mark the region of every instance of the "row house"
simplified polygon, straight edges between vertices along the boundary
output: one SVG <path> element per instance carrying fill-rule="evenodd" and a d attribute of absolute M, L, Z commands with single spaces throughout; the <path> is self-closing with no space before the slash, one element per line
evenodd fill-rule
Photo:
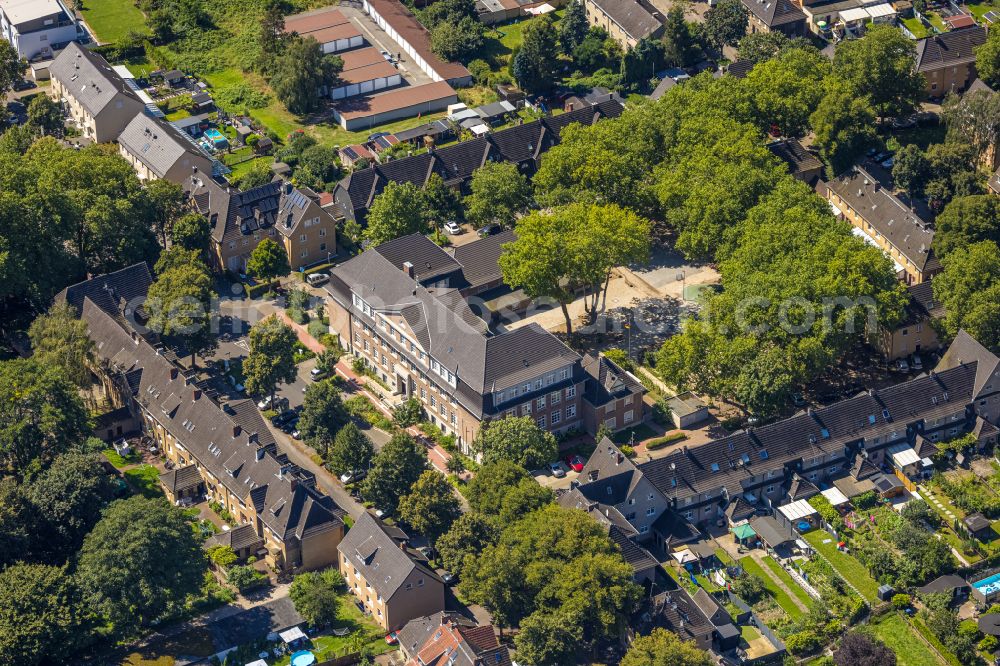
<path fill-rule="evenodd" d="M 561 131 L 569 124 L 577 123 L 589 126 L 601 119 L 618 117 L 623 109 L 622 104 L 613 98 L 598 104 L 515 126 L 481 137 L 382 164 L 375 164 L 349 174 L 336 185 L 333 194 L 340 216 L 363 224 L 373 201 L 390 182 L 400 183 L 409 182 L 421 187 L 425 186 L 432 175 L 439 175 L 448 186 L 461 190 L 467 188 L 474 171 L 489 161 L 501 161 L 517 164 L 522 173 L 530 177 L 539 166 L 542 154 L 558 142 Z"/>
<path fill-rule="evenodd" d="M 337 547 L 338 565 L 349 591 L 353 594 L 377 623 L 387 631 L 398 630 L 412 620 L 442 612 L 445 606 L 445 585 L 438 575 L 387 532 L 381 522 L 366 511 L 357 520 Z"/>
<path fill-rule="evenodd" d="M 983 27 L 974 25 L 967 28 L 955 29 L 920 40 L 916 44 L 916 70 L 926 78 L 925 94 L 927 98 L 940 98 L 950 93 L 958 93 L 966 90 L 976 79 L 976 50 L 986 42 L 987 30 Z"/>
<path fill-rule="evenodd" d="M 891 328 L 880 325 L 874 343 L 889 361 L 907 357 L 913 354 L 918 354 L 937 350 L 940 345 L 936 329 L 933 324 L 934 320 L 944 317 L 945 311 L 942 303 L 933 297 L 932 282 L 924 282 L 907 288 L 909 300 L 904 311 L 904 319 Z"/>
<path fill-rule="evenodd" d="M 293 466 L 281 452 L 252 401 L 245 400 L 220 406 L 173 361 L 171 353 L 143 336 L 137 324 L 146 290 L 135 285 L 150 284 L 151 277 L 145 264 L 141 264 L 67 288 L 58 298 L 74 307 L 87 325 L 97 358 L 94 370 L 113 406 L 128 408 L 143 432 L 153 439 L 175 467 L 161 477 L 161 483 L 171 502 L 204 497 L 222 504 L 240 526 L 249 526 L 257 537 L 265 561 L 276 570 L 296 571 L 320 568 L 336 562 L 336 547 L 344 533 L 343 512 L 331 499 L 315 490 L 313 477 Z"/>
<path fill-rule="evenodd" d="M 207 155 L 191 138 L 170 124 L 141 113 L 135 116 L 118 137 L 119 152 L 132 166 L 141 181 L 164 179 L 190 190 L 193 186 L 192 175 L 201 173 L 209 178 L 213 172 L 215 160 Z"/>
<path fill-rule="evenodd" d="M 785 420 L 739 432 L 698 446 L 683 446 L 658 459 L 639 463 L 628 460 L 609 440 L 603 440 L 584 468 L 577 491 L 586 497 L 615 507 L 637 531 L 640 542 L 647 538 L 666 553 L 690 535 L 692 527 L 726 520 L 729 506 L 742 504 L 741 519 L 747 516 L 746 507 L 767 512 L 789 501 L 791 495 L 866 469 L 865 478 L 880 470 L 909 483 L 926 473 L 936 444 L 972 431 L 977 434 L 981 447 L 995 442 L 1000 411 L 1000 360 L 963 331 L 958 335 L 933 372 L 885 389 L 867 391 L 829 406 L 807 410 Z"/>
<path fill-rule="evenodd" d="M 458 613 L 442 611 L 433 615 L 414 619 L 407 623 L 398 633 L 399 644 L 406 666 L 511 666 L 512 661 L 507 647 L 500 644 L 493 625 L 480 625 Z"/>
<path fill-rule="evenodd" d="M 319 196 L 309 190 L 296 188 L 289 182 L 271 182 L 244 191 L 222 184 L 211 177 L 210 173 L 196 172 L 190 176 L 191 207 L 208 218 L 211 229 L 211 255 L 213 267 L 220 271 L 244 272 L 251 253 L 264 238 L 270 238 L 284 248 L 292 271 L 331 260 L 337 254 L 336 221 L 328 210 L 321 206 Z"/>
<path fill-rule="evenodd" d="M 659 12 L 645 6 L 636 0 L 584 0 L 584 8 L 589 24 L 603 29 L 617 42 L 626 50 L 633 48 L 643 39 L 654 39 L 662 35 L 664 29 Z"/>

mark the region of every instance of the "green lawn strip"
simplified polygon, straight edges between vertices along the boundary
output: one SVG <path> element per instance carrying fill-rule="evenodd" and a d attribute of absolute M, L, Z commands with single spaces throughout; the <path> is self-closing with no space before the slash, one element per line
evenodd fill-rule
<path fill-rule="evenodd" d="M 913 627 L 899 613 L 891 613 L 881 617 L 871 625 L 876 636 L 896 653 L 899 666 L 941 666 L 942 660 L 917 636 Z"/>
<path fill-rule="evenodd" d="M 780 607 L 791 616 L 796 619 L 803 615 L 803 611 L 799 608 L 788 594 L 774 583 L 773 579 L 766 573 L 758 562 L 750 556 L 739 559 L 739 564 L 748 573 L 760 579 Z"/>
<path fill-rule="evenodd" d="M 992 3 L 986 3 L 982 4 L 971 4 L 965 5 L 971 14 L 976 18 L 977 22 L 982 23 L 984 15 L 989 12 L 997 9 L 996 5 Z"/>
<path fill-rule="evenodd" d="M 808 594 L 790 575 L 777 561 L 770 557 L 761 558 L 764 563 L 789 589 L 796 598 L 802 603 L 808 606 L 813 601 Z"/>
<path fill-rule="evenodd" d="M 336 628 L 348 627 L 350 631 L 344 636 L 337 636 L 330 634 L 312 637 L 310 649 L 319 661 L 330 660 L 350 653 L 354 635 L 360 632 L 367 638 L 365 644 L 374 656 L 397 649 L 384 641 L 385 631 L 370 618 L 363 615 L 354 603 L 354 597 L 348 593 L 340 596 L 337 618 L 333 623 Z M 274 666 L 287 666 L 290 662 L 290 655 L 286 655 L 280 660 L 275 662 Z"/>
<path fill-rule="evenodd" d="M 918 39 L 929 36 L 930 32 L 928 30 L 919 19 L 913 17 L 911 18 L 903 19 L 902 22 L 909 31 Z"/>
<path fill-rule="evenodd" d="M 716 556 L 724 565 L 729 566 L 733 565 L 734 561 L 727 551 L 721 548 L 717 548 L 715 552 Z"/>
<path fill-rule="evenodd" d="M 742 638 L 749 643 L 760 638 L 760 634 L 757 629 L 752 626 L 748 625 L 741 625 L 740 629 Z"/>
<path fill-rule="evenodd" d="M 878 583 L 871 576 L 867 569 L 855 558 L 837 549 L 835 538 L 823 530 L 814 530 L 803 535 L 806 541 L 829 561 L 835 570 L 846 580 L 855 586 L 865 599 L 870 602 L 877 598 Z"/>
<path fill-rule="evenodd" d="M 127 466 L 137 464 L 141 462 L 141 458 L 134 452 L 125 457 L 120 456 L 114 449 L 109 448 L 109 449 L 102 450 L 102 453 L 116 469 L 122 469 Z"/>
<path fill-rule="evenodd" d="M 646 424 L 639 424 L 639 425 L 621 430 L 613 435 L 612 440 L 618 444 L 629 444 L 631 443 L 638 444 L 642 441 L 656 437 L 658 434 L 653 428 Z"/>
<path fill-rule="evenodd" d="M 163 497 L 163 493 L 159 481 L 159 470 L 151 465 L 145 464 L 128 470 L 124 472 L 126 478 L 143 496 L 151 498 Z"/>
<path fill-rule="evenodd" d="M 103 43 L 114 42 L 122 38 L 130 31 L 145 31 L 145 17 L 131 0 L 88 0 L 81 11 L 85 22 L 89 25 L 98 40 Z"/>
<path fill-rule="evenodd" d="M 937 29 L 942 32 L 946 32 L 948 28 L 942 19 L 937 13 L 933 12 L 928 12 L 924 14 L 924 15 L 927 20 Z"/>
<path fill-rule="evenodd" d="M 919 617 L 915 617 L 911 619 L 911 623 L 918 633 L 930 643 L 946 661 L 949 666 L 962 666 L 961 662 L 944 645 L 930 630 Z"/>

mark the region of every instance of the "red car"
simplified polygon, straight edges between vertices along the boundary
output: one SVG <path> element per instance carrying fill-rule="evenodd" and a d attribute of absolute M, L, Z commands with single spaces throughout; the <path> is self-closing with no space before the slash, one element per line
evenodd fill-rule
<path fill-rule="evenodd" d="M 585 460 L 579 455 L 572 455 L 566 457 L 566 462 L 572 470 L 577 472 L 581 472 L 585 464 Z"/>
<path fill-rule="evenodd" d="M 398 641 L 398 637 L 396 632 L 391 632 L 385 636 L 385 640 L 388 645 L 395 645 Z"/>

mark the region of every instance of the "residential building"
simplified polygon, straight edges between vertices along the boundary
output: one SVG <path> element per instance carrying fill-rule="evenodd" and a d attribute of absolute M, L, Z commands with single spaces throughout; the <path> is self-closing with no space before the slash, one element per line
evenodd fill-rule
<path fill-rule="evenodd" d="M 205 175 L 194 174 L 192 178 L 191 203 L 196 211 L 208 217 L 211 227 L 211 256 L 214 269 L 244 272 L 251 253 L 263 238 L 271 238 L 285 249 L 292 271 L 327 261 L 337 254 L 336 233 L 336 222 L 331 214 L 320 205 L 318 195 L 310 195 L 286 182 L 272 182 L 244 191 L 225 186 Z"/>
<path fill-rule="evenodd" d="M 0 36 L 8 41 L 15 49 L 19 57 L 26 60 L 49 59 L 67 44 L 81 39 L 87 35 L 73 12 L 60 0 L 0 0 Z"/>
<path fill-rule="evenodd" d="M 340 10 L 333 7 L 327 7 L 313 11 L 285 17 L 284 22 L 284 29 L 286 34 L 296 34 L 301 36 L 316 39 L 324 54 L 335 54 L 363 46 L 365 42 L 362 31 L 346 16 Z"/>
<path fill-rule="evenodd" d="M 826 194 L 836 214 L 852 224 L 856 235 L 882 249 L 893 262 L 901 279 L 910 285 L 924 282 L 943 269 L 932 249 L 934 230 L 929 217 L 930 213 L 915 203 L 908 205 L 898 196 L 884 186 L 881 175 L 877 176 L 874 166 L 856 166 L 826 183 Z"/>
<path fill-rule="evenodd" d="M 404 546 L 396 542 L 373 515 L 365 512 L 358 519 L 337 546 L 339 566 L 348 588 L 382 628 L 391 631 L 399 629 L 412 620 L 444 611 L 445 604 L 445 586 L 437 574 L 409 553 Z"/>
<path fill-rule="evenodd" d="M 398 633 L 399 644 L 407 666 L 511 666 L 511 659 L 507 646 L 500 645 L 493 625 L 481 626 L 457 613 L 439 612 L 430 616 L 417 618 L 407 623 Z"/>
<path fill-rule="evenodd" d="M 582 361 L 583 369 L 589 376 L 584 393 L 584 426 L 588 432 L 596 433 L 602 424 L 613 433 L 632 427 L 644 421 L 644 410 L 643 397 L 646 390 L 638 379 L 603 355 L 586 355 Z"/>
<path fill-rule="evenodd" d="M 601 119 L 618 117 L 624 108 L 617 100 L 609 100 L 555 116 L 547 117 L 484 136 L 420 154 L 371 166 L 351 173 L 338 183 L 333 194 L 342 216 L 363 224 L 372 201 L 391 182 L 409 182 L 423 187 L 433 173 L 441 176 L 449 186 L 459 189 L 466 187 L 474 171 L 488 161 L 504 161 L 514 163 L 529 177 L 539 166 L 542 154 L 558 142 L 560 131 L 571 123 L 591 125 Z"/>
<path fill-rule="evenodd" d="M 581 366 L 581 357 L 535 323 L 495 335 L 486 322 L 471 309 L 460 289 L 468 285 L 461 263 L 423 236 L 416 233 L 372 248 L 333 269 L 328 285 L 331 332 L 337 333 L 346 349 L 363 360 L 400 399 L 420 399 L 431 421 L 447 434 L 454 434 L 465 453 L 483 422 L 507 416 L 530 416 L 543 428 L 558 433 L 582 427 L 584 387 L 588 376 Z"/>
<path fill-rule="evenodd" d="M 802 145 L 798 139 L 786 138 L 769 143 L 767 147 L 772 153 L 786 163 L 792 176 L 813 187 L 823 177 L 824 169 L 823 163 L 811 152 L 807 151 Z"/>
<path fill-rule="evenodd" d="M 925 93 L 928 98 L 940 98 L 949 93 L 963 91 L 972 84 L 976 77 L 975 61 L 976 57 L 975 50 L 986 41 L 987 29 L 977 26 L 948 31 L 916 42 L 916 70 L 924 76 L 927 82 Z"/>
<path fill-rule="evenodd" d="M 55 59 L 50 67 L 51 83 L 49 94 L 57 101 L 62 103 L 66 112 L 75 123 L 83 136 L 99 143 L 114 142 L 137 114 L 144 112 L 145 104 L 119 74 L 102 57 L 72 42 Z"/>
<path fill-rule="evenodd" d="M 132 165 L 141 180 L 165 179 L 188 189 L 193 187 L 192 176 L 198 174 L 209 178 L 213 172 L 214 160 L 204 153 L 191 139 L 169 123 L 160 121 L 139 112 L 118 136 L 119 153 Z"/>
<path fill-rule="evenodd" d="M 790 37 L 806 35 L 806 15 L 798 4 L 792 0 L 741 0 L 749 15 L 748 33 L 779 31 Z"/>
<path fill-rule="evenodd" d="M 161 477 L 161 484 L 171 501 L 204 496 L 222 505 L 240 525 L 249 526 L 262 543 L 244 534 L 269 565 L 286 572 L 326 567 L 336 561 L 336 548 L 344 533 L 343 513 L 331 499 L 313 488 L 314 478 L 295 467 L 281 454 L 259 411 L 250 399 L 221 405 L 176 362 L 176 355 L 162 346 L 154 336 L 147 337 L 141 321 L 142 303 L 152 279 L 145 263 L 68 287 L 56 299 L 72 306 L 81 316 L 95 345 L 96 360 L 93 369 L 111 406 L 128 409 L 141 430 L 152 439 L 175 467 Z"/>
<path fill-rule="evenodd" d="M 737 501 L 767 512 L 790 501 L 793 486 L 829 484 L 843 478 L 872 479 L 877 489 L 882 478 L 892 485 L 914 487 L 914 480 L 927 470 L 936 445 L 970 432 L 976 433 L 982 448 L 996 441 L 1000 404 L 1000 360 L 962 330 L 933 372 L 885 389 L 873 389 L 825 407 L 810 408 L 785 420 L 748 429 L 696 446 L 678 446 L 662 458 L 635 463 L 605 438 L 580 473 L 578 491 L 589 499 L 615 508 L 638 531 L 637 539 L 665 553 L 699 538 L 696 525 L 714 524 L 725 518 L 729 506 Z M 884 465 L 893 472 L 881 475 L 877 470 Z"/>
<path fill-rule="evenodd" d="M 636 0 L 584 0 L 584 7 L 589 23 L 593 26 L 602 28 L 625 49 L 634 48 L 641 39 L 660 37 L 663 31 L 663 25 L 658 13 L 646 8 Z"/>
<path fill-rule="evenodd" d="M 942 303 L 934 299 L 932 282 L 925 282 L 908 287 L 909 302 L 905 308 L 903 320 L 892 329 L 879 327 L 877 346 L 887 359 L 893 360 L 938 349 L 940 343 L 936 331 L 931 322 L 944 316 L 945 312 Z"/>

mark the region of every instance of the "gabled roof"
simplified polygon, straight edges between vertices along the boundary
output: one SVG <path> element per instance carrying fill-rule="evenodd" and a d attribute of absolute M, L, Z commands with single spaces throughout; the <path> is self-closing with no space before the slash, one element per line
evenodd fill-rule
<path fill-rule="evenodd" d="M 966 367 L 970 364 L 975 364 L 975 371 L 974 396 L 987 395 L 1000 389 L 1000 359 L 986 348 L 963 329 L 959 331 L 935 369 L 937 373 L 959 367 Z"/>
<path fill-rule="evenodd" d="M 416 618 L 408 622 L 396 633 L 400 647 L 407 655 L 415 655 L 424 643 L 438 628 L 447 623 L 464 625 L 470 627 L 476 626 L 475 622 L 456 612 L 450 611 L 440 611 L 432 615 Z"/>
<path fill-rule="evenodd" d="M 425 283 L 431 283 L 440 278 L 460 269 L 459 263 L 450 255 L 423 234 L 416 233 L 391 240 L 372 249 L 381 255 L 400 271 L 404 271 L 404 264 L 409 263 L 413 268 L 416 280 Z"/>
<path fill-rule="evenodd" d="M 776 156 L 786 163 L 790 171 L 793 175 L 807 172 L 822 168 L 823 164 L 814 154 L 806 150 L 798 140 L 793 138 L 787 138 L 767 144 L 767 148 Z"/>
<path fill-rule="evenodd" d="M 621 552 L 624 559 L 636 572 L 641 572 L 657 566 L 658 562 L 645 548 L 635 542 L 631 536 L 619 527 L 612 525 L 608 528 L 608 536 Z"/>
<path fill-rule="evenodd" d="M 654 621 L 680 636 L 683 640 L 692 640 L 712 633 L 715 628 L 684 588 L 679 588 L 671 591 L 661 593 L 653 597 Z"/>
<path fill-rule="evenodd" d="M 218 533 L 206 540 L 205 545 L 206 548 L 216 545 L 221 545 L 228 546 L 237 551 L 244 548 L 249 548 L 251 553 L 264 546 L 264 541 L 263 537 L 258 536 L 251 524 L 245 524 Z"/>
<path fill-rule="evenodd" d="M 161 483 L 173 493 L 195 487 L 204 482 L 196 465 L 191 464 L 186 466 L 167 471 L 159 476 Z"/>
<path fill-rule="evenodd" d="M 191 167 L 198 167 L 206 177 L 211 175 L 211 159 L 202 152 L 185 136 L 169 123 L 162 122 L 140 113 L 127 125 L 118 138 L 118 144 L 142 163 L 159 178 L 164 178 L 179 162 L 188 169 L 184 175 L 187 185 L 187 176 L 191 175 Z"/>
<path fill-rule="evenodd" d="M 637 0 L 590 0 L 631 38 L 637 41 L 652 35 L 661 29 L 662 25 L 659 19 L 646 10 Z"/>
<path fill-rule="evenodd" d="M 484 285 L 501 279 L 501 274 L 499 266 L 499 258 L 502 253 L 503 245 L 515 241 L 517 236 L 512 229 L 498 234 L 485 237 L 455 248 L 453 255 L 456 262 L 461 265 L 462 274 L 467 284 L 474 287 Z"/>
<path fill-rule="evenodd" d="M 920 40 L 916 44 L 916 67 L 918 72 L 925 72 L 953 66 L 976 62 L 975 49 L 986 42 L 986 29 L 978 26 L 974 26 L 950 31 Z"/>
<path fill-rule="evenodd" d="M 107 314 L 117 318 L 123 314 L 122 307 L 130 304 L 132 309 L 144 300 L 153 279 L 147 264 L 143 262 L 129 267 L 66 287 L 55 298 L 56 302 L 66 302 L 77 311 L 78 316 L 82 314 L 84 301 L 88 299 Z"/>
<path fill-rule="evenodd" d="M 400 633 L 400 643 L 407 654 L 412 655 L 406 666 L 510 666 L 511 662 L 507 647 L 500 645 L 492 625 L 478 626 L 464 618 L 450 613 L 439 613 L 427 618 L 419 618 L 407 624 Z M 404 637 L 408 643 L 403 643 Z"/>
<path fill-rule="evenodd" d="M 54 60 L 49 68 L 51 77 L 59 81 L 90 115 L 96 116 L 113 101 L 117 104 L 127 104 L 133 107 L 137 113 L 146 106 L 119 74 L 100 56 L 74 42 L 70 42 L 66 47 Z"/>
<path fill-rule="evenodd" d="M 363 512 L 337 547 L 339 552 L 346 556 L 364 579 L 386 602 L 397 592 L 412 572 L 418 571 L 432 581 L 441 582 L 437 575 L 402 549 L 382 527 L 381 523 L 368 512 Z"/>
<path fill-rule="evenodd" d="M 584 398 L 593 405 L 600 406 L 629 395 L 645 393 L 646 389 L 632 374 L 622 369 L 604 355 L 593 356 L 588 354 L 583 359 L 582 364 L 583 368 L 590 376 L 592 380 L 587 382 L 584 394 Z"/>
<path fill-rule="evenodd" d="M 752 15 L 771 28 L 798 21 L 805 21 L 806 17 L 803 11 L 790 0 L 741 0 L 743 4 Z"/>

